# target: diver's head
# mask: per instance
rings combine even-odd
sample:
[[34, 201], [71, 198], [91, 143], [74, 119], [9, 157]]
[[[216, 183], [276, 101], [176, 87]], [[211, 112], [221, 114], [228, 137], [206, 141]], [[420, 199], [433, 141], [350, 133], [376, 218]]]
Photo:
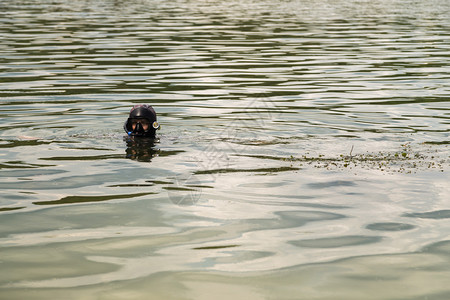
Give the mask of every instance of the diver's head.
[[124, 129], [129, 136], [134, 136], [155, 138], [156, 134], [156, 130], [159, 129], [159, 125], [157, 121], [156, 113], [152, 107], [148, 105], [135, 105], [131, 110], [129, 116], [124, 125]]

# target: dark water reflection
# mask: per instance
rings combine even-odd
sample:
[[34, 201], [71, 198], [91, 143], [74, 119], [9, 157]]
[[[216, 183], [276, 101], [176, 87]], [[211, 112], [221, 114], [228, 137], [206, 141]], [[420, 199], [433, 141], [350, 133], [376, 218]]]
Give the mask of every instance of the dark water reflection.
[[127, 147], [126, 152], [126, 157], [130, 159], [145, 162], [150, 162], [153, 158], [159, 154], [160, 150], [155, 147], [155, 142], [153, 139], [145, 138], [127, 138], [125, 139]]
[[[0, 299], [52, 298], [202, 299], [214, 293], [216, 298], [277, 299], [338, 299], [449, 299], [449, 156], [450, 2], [445, 0], [419, 1], [318, 1], [225, 1], [185, 0], [175, 1], [3, 0], [0, 7], [0, 255], [0, 292]], [[157, 142], [126, 138], [121, 126], [133, 103], [153, 104], [162, 125]]]

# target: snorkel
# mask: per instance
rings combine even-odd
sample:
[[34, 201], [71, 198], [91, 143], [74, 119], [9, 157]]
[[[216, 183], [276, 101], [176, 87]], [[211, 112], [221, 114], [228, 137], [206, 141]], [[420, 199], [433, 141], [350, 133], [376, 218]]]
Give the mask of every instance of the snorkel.
[[156, 138], [156, 132], [160, 127], [157, 121], [156, 113], [152, 107], [148, 105], [135, 105], [131, 110], [128, 119], [124, 122], [124, 128], [125, 132], [130, 136]]

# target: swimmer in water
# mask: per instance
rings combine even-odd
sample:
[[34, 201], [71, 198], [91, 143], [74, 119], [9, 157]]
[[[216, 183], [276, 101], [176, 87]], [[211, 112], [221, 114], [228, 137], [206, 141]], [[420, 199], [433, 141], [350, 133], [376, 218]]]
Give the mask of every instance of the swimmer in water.
[[124, 129], [129, 136], [143, 137], [147, 137], [153, 139], [156, 137], [156, 132], [160, 127], [157, 121], [156, 113], [152, 106], [146, 105], [135, 105], [131, 110], [128, 118], [124, 124]]

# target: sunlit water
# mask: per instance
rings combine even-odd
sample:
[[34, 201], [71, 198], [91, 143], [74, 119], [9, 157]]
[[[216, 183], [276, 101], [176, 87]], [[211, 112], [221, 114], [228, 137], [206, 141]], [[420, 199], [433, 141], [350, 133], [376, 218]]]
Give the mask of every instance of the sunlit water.
[[[450, 233], [449, 138], [450, 110], [450, 1], [377, 0], [373, 1], [237, 1], [199, 0], [173, 1], [3, 0], [0, 4], [0, 299], [450, 299]], [[122, 126], [133, 103], [153, 104], [162, 128], [157, 142], [127, 140]]]

